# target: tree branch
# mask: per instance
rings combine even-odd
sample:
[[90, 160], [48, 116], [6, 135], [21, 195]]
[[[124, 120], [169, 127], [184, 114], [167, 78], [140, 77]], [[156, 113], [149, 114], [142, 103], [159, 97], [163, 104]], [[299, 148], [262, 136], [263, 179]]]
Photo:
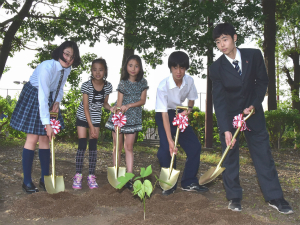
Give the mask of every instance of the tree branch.
[[282, 69], [283, 72], [286, 73], [287, 79], [287, 81], [291, 87], [294, 85], [294, 81], [291, 77], [290, 73], [287, 67], [285, 65]]
[[3, 45], [1, 49], [0, 56], [0, 78], [1, 78], [3, 73], [8, 56], [11, 49], [12, 41], [16, 33], [20, 27], [24, 19], [28, 14], [33, 2], [33, 0], [26, 0], [22, 8], [18, 14], [17, 18], [14, 20], [8, 29], [3, 40]]

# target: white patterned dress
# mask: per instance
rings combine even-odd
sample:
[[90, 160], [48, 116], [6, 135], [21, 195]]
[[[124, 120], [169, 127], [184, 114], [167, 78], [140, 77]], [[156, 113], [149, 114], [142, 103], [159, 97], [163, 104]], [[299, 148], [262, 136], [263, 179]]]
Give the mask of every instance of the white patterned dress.
[[[128, 80], [121, 80], [118, 86], [117, 91], [121, 92], [123, 95], [123, 100], [122, 105], [133, 103], [140, 101], [142, 92], [146, 89], [150, 88], [149, 87], [146, 79], [142, 78], [142, 80], [138, 82], [132, 82]], [[121, 133], [133, 133], [137, 132], [142, 131], [142, 107], [140, 106], [138, 107], [133, 107], [128, 109], [125, 113], [127, 120], [126, 124], [120, 129]], [[114, 126], [112, 122], [112, 117], [113, 113], [112, 113], [109, 118], [105, 126], [108, 129], [114, 131]]]

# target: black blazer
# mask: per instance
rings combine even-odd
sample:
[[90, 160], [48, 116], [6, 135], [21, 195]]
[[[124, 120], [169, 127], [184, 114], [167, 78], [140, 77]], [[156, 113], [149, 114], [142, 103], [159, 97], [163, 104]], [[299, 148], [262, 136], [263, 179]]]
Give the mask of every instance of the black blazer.
[[255, 114], [251, 116], [247, 122], [247, 126], [254, 131], [259, 131], [265, 127], [265, 119], [262, 104], [268, 85], [268, 78], [262, 54], [260, 50], [256, 49], [239, 49], [241, 54], [242, 64], [242, 73], [241, 77], [233, 66], [224, 55], [220, 57], [210, 66], [209, 77], [212, 81], [212, 90], [214, 107], [218, 123], [220, 133], [232, 130], [233, 126], [232, 123], [233, 117], [243, 112], [243, 110], [251, 105], [255, 106]]

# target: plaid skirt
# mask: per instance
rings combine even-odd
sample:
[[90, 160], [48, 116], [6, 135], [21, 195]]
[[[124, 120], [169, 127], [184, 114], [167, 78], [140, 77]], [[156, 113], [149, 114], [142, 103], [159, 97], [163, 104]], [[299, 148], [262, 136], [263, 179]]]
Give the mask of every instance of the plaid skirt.
[[[18, 100], [10, 121], [10, 125], [13, 129], [24, 132], [27, 134], [46, 135], [45, 127], [42, 123], [40, 119], [39, 105], [38, 98], [38, 89], [32, 86], [30, 82], [27, 82], [24, 86]], [[59, 110], [58, 119], [61, 125], [61, 129], [65, 128], [64, 127], [64, 122], [61, 114]], [[49, 108], [52, 102], [52, 92], [50, 92], [48, 103]]]

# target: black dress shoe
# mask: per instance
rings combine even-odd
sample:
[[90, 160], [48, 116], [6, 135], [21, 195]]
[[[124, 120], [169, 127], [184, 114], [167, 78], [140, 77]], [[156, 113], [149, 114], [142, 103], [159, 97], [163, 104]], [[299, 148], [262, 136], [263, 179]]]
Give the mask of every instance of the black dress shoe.
[[43, 183], [41, 179], [40, 178], [39, 187], [45, 191], [46, 191], [45, 185], [44, 181]]
[[31, 194], [34, 193], [39, 192], [39, 191], [32, 182], [28, 185], [30, 186], [27, 186], [27, 185], [23, 183], [22, 188], [27, 194]]
[[235, 199], [231, 199], [229, 202], [228, 209], [232, 210], [233, 211], [240, 212], [242, 210], [241, 205], [241, 199], [237, 198], [233, 198]]
[[207, 192], [209, 189], [204, 186], [202, 186], [197, 183], [193, 183], [189, 185], [184, 187], [182, 185], [182, 190], [187, 191], [202, 192]]
[[124, 185], [127, 189], [132, 190], [133, 190], [133, 187], [132, 180], [130, 180]]
[[176, 189], [176, 184], [175, 186], [168, 190], [164, 190], [162, 191], [162, 195], [167, 196], [174, 193]]

